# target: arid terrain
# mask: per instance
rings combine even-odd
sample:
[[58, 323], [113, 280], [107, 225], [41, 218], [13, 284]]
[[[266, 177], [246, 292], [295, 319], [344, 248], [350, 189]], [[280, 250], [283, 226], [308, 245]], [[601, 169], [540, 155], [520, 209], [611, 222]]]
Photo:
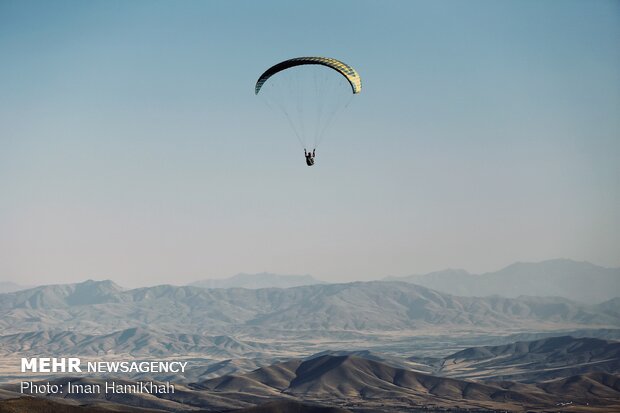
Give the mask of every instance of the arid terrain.
[[[246, 275], [221, 283], [229, 288], [166, 285], [126, 290], [110, 281], [88, 281], [76, 284], [41, 286], [0, 294], [0, 412], [37, 411], [69, 411], [342, 412], [456, 411], [464, 410], [620, 412], [620, 301], [616, 298], [603, 301], [574, 301], [564, 297], [532, 296], [504, 297], [497, 295], [478, 297], [458, 296], [403, 281], [379, 281], [338, 284], [312, 283], [312, 277], [275, 276], [266, 274], [262, 284]], [[36, 373], [19, 371], [21, 357], [78, 357], [83, 361], [187, 361], [185, 372]], [[103, 388], [109, 382], [132, 384], [142, 380], [174, 384], [175, 392], [167, 394], [91, 392], [23, 395], [19, 384], [26, 380], [37, 383], [74, 384]], [[278, 284], [301, 285], [279, 289]], [[571, 271], [570, 280], [580, 278]]]

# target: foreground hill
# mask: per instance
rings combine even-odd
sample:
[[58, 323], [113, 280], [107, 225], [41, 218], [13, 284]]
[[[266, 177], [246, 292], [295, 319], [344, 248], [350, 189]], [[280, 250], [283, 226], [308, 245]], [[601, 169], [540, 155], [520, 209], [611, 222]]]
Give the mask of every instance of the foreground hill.
[[541, 407], [569, 401], [582, 405], [620, 405], [620, 381], [618, 377], [604, 373], [593, 373], [535, 385], [510, 382], [484, 383], [435, 376], [390, 366], [377, 361], [351, 356], [331, 356], [327, 355], [305, 360], [292, 360], [259, 369], [253, 372], [236, 376], [225, 376], [196, 384], [196, 388], [220, 393], [249, 393], [264, 396], [275, 396], [279, 394], [288, 394], [304, 400], [363, 400], [367, 403], [382, 401], [389, 406], [389, 401], [406, 400], [412, 405], [434, 405], [438, 406], [473, 405], [490, 408], [502, 408], [513, 409], [517, 406]]
[[[106, 401], [95, 404], [77, 404], [65, 399], [59, 401], [41, 398], [29, 397], [18, 397], [4, 400], [0, 400], [0, 413], [115, 413], [164, 413], [172, 410], [145, 408]], [[305, 404], [293, 401], [273, 401], [252, 407], [230, 410], [227, 411], [233, 413], [352, 413], [348, 410], [335, 407], [327, 407], [314, 404]], [[209, 410], [195, 410], [187, 410], [188, 411], [205, 412]]]
[[292, 401], [279, 401], [275, 402], [271, 402], [263, 404], [259, 406], [237, 410], [233, 413], [352, 413], [348, 410], [336, 407], [328, 407], [317, 405], [310, 405]]
[[71, 403], [66, 401], [60, 402], [47, 399], [21, 396], [23, 397], [0, 400], [0, 413], [73, 413], [110, 413], [114, 412], [137, 413], [162, 413], [162, 410], [154, 410], [111, 403], [106, 403], [98, 405], [87, 404], [83, 405]]
[[497, 297], [474, 298], [453, 296], [413, 284], [393, 282], [361, 282], [317, 285], [280, 289], [208, 289], [187, 286], [181, 287], [167, 285], [129, 290], [124, 290], [109, 281], [89, 281], [78, 284], [46, 286], [0, 295], [0, 328], [6, 335], [41, 330], [79, 331], [83, 334], [104, 334], [137, 327], [168, 333], [201, 334], [205, 332], [228, 335], [232, 332], [246, 332], [271, 338], [273, 331], [408, 331], [424, 328], [461, 328], [469, 331], [477, 329], [517, 328], [544, 329], [567, 326], [620, 327], [620, 300], [614, 300], [598, 305], [587, 305], [560, 298], [520, 297], [516, 299]]
[[586, 262], [580, 262], [564, 259], [559, 259], [533, 263], [516, 263], [498, 271], [481, 274], [471, 274], [463, 270], [449, 270], [439, 271], [423, 275], [415, 275], [404, 277], [389, 277], [388, 280], [405, 281], [421, 285], [447, 293], [462, 296], [482, 296], [497, 295], [514, 298], [522, 295], [531, 296], [557, 296], [588, 303], [599, 303], [617, 297], [620, 293], [620, 268], [605, 268]]
[[568, 336], [562, 336], [530, 341], [519, 341], [507, 345], [475, 347], [465, 349], [443, 359], [439, 371], [443, 375], [491, 380], [497, 380], [501, 379], [534, 382], [588, 373], [620, 373], [620, 342], [590, 338], [576, 338]]
[[[359, 411], [356, 407], [363, 406], [365, 412], [393, 412], [410, 411], [417, 408], [436, 409], [489, 409], [514, 411], [558, 409], [559, 404], [569, 405], [571, 409], [594, 409], [601, 412], [612, 412], [620, 409], [620, 376], [603, 373], [592, 373], [535, 384], [528, 384], [509, 381], [480, 383], [474, 381], [449, 378], [420, 373], [353, 356], [335, 356], [325, 355], [305, 360], [295, 359], [261, 368], [243, 375], [228, 375], [187, 386], [177, 385], [174, 393], [162, 394], [57, 394], [50, 397], [67, 401], [75, 400], [82, 404], [96, 404], [100, 406], [110, 403], [169, 411], [231, 411], [242, 409], [251, 412], [269, 411], [269, 405], [279, 409], [298, 408], [303, 412], [328, 412]], [[5, 398], [20, 391], [17, 384], [6, 384], [3, 391]], [[102, 379], [70, 379], [72, 383], [89, 384], [102, 384]], [[69, 379], [58, 379], [53, 382], [60, 385]], [[325, 409], [337, 405], [338, 409]]]

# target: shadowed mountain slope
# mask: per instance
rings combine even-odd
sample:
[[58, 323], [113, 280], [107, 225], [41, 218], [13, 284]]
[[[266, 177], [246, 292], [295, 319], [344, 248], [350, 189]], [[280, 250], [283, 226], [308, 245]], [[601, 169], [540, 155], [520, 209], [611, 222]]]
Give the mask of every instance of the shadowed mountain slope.
[[110, 403], [95, 405], [90, 404], [84, 405], [80, 405], [65, 401], [61, 402], [41, 398], [27, 397], [21, 397], [4, 400], [0, 400], [0, 413], [96, 413], [109, 413], [113, 412], [122, 413], [161, 413], [166, 411], [157, 409], [157, 410], [128, 406], [120, 404]]
[[259, 406], [237, 410], [233, 413], [352, 413], [348, 410], [335, 407], [329, 407], [304, 404], [293, 401], [277, 401], [263, 404]]
[[518, 404], [524, 406], [548, 406], [564, 399], [569, 389], [572, 400], [586, 403], [606, 405], [620, 401], [619, 377], [603, 373], [593, 373], [535, 385], [510, 382], [482, 383], [436, 376], [393, 367], [382, 363], [353, 356], [332, 356], [326, 355], [304, 361], [294, 360], [265, 367], [244, 375], [222, 377], [197, 384], [197, 388], [219, 392], [250, 392], [254, 394], [269, 395], [286, 394], [305, 399], [336, 400], [359, 398], [365, 400], [386, 400], [401, 399], [423, 404], [433, 403], [439, 405], [462, 402], [481, 402], [480, 406], [502, 406]]
[[536, 382], [580, 374], [603, 372], [615, 374], [620, 372], [620, 342], [590, 338], [576, 338], [569, 336], [562, 336], [530, 341], [521, 341], [499, 346], [488, 346], [467, 348], [443, 359], [439, 373], [453, 377], [475, 378], [489, 380], [507, 379], [528, 382]]
[[599, 359], [620, 358], [620, 342], [590, 338], [576, 338], [569, 336], [560, 336], [531, 341], [523, 341], [501, 346], [490, 346], [469, 348], [451, 355], [448, 359], [461, 360], [477, 360], [502, 357], [502, 361], [506, 361], [513, 357], [518, 357], [521, 361], [538, 358], [537, 354], [543, 356], [547, 362], [559, 361], [563, 363], [573, 362], [576, 357], [580, 361], [590, 361]]
[[[284, 409], [288, 406], [311, 412], [321, 407], [307, 405], [337, 405], [350, 410], [363, 405], [365, 411], [381, 411], [385, 412], [410, 411], [414, 408], [442, 408], [493, 409], [522, 411], [526, 409], [556, 409], [560, 403], [571, 403], [572, 407], [593, 408], [608, 412], [615, 411], [620, 407], [620, 377], [604, 373], [592, 373], [536, 384], [530, 384], [508, 381], [480, 383], [419, 373], [352, 356], [332, 356], [327, 355], [305, 360], [291, 360], [265, 367], [244, 375], [228, 375], [187, 386], [177, 385], [174, 394], [56, 394], [48, 397], [72, 399], [84, 403], [111, 403], [171, 411], [189, 411], [193, 410], [222, 411], [262, 407], [264, 412], [271, 406]], [[17, 384], [3, 385], [5, 397], [20, 391]], [[103, 383], [101, 379], [76, 379], [69, 379], [78, 384]], [[65, 378], [54, 380], [55, 383], [67, 382]]]

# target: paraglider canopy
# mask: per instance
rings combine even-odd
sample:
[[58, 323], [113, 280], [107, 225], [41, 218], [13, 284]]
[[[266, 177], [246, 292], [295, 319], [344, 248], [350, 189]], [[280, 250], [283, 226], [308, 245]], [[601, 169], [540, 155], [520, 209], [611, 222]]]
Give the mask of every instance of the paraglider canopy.
[[323, 57], [300, 57], [287, 60], [279, 63], [266, 70], [259, 78], [255, 87], [255, 94], [258, 94], [264, 83], [273, 75], [283, 70], [293, 67], [303, 65], [322, 65], [334, 69], [343, 75], [350, 84], [354, 94], [360, 93], [362, 88], [360, 75], [352, 67], [336, 59]]
[[362, 85], [360, 76], [355, 69], [339, 60], [325, 57], [297, 57], [276, 64], [266, 70], [258, 79], [255, 86], [255, 93], [270, 107], [283, 114], [295, 134], [302, 148], [310, 150], [316, 149], [321, 142], [328, 128], [339, 113], [347, 107], [353, 97], [361, 92]]

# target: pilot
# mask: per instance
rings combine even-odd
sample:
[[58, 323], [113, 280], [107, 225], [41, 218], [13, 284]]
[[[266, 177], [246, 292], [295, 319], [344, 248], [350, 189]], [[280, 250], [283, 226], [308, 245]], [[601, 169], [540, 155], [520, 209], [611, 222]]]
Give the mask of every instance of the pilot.
[[315, 154], [315, 150], [314, 148], [312, 152], [307, 152], [305, 148], [304, 147], [304, 152], [306, 160], [306, 164], [309, 166], [313, 166], [315, 161], [314, 162]]

